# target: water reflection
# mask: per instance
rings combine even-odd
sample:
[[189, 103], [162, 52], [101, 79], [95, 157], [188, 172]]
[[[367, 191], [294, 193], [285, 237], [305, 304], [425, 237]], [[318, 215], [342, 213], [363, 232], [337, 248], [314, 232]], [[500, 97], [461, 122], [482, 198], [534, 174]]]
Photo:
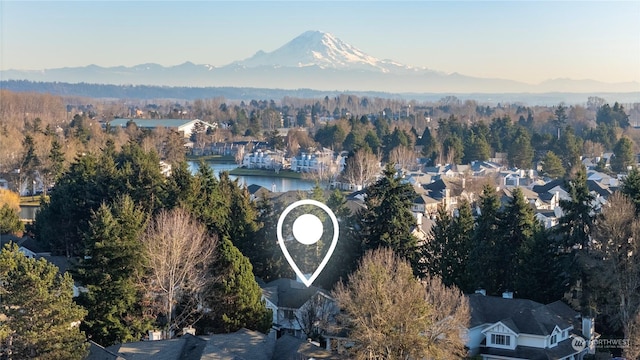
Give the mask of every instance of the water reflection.
[[[230, 179], [237, 179], [241, 185], [250, 185], [255, 184], [266, 188], [274, 192], [297, 191], [297, 190], [304, 191], [310, 190], [315, 186], [315, 182], [308, 180], [273, 177], [269, 176], [238, 176], [230, 175]], [[220, 172], [226, 171], [230, 171], [238, 167], [237, 165], [232, 163], [207, 163], [207, 165], [213, 169], [215, 175], [218, 176]], [[198, 168], [198, 162], [189, 162], [189, 167], [192, 173], [196, 172]]]

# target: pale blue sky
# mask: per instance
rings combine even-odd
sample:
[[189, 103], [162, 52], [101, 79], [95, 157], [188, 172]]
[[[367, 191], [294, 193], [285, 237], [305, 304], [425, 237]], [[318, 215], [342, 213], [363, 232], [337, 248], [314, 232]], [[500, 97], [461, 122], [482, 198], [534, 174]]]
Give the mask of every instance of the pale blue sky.
[[416, 1], [405, 2], [375, 1], [286, 1], [231, 2], [213, 1], [185, 2], [163, 1], [70, 1], [0, 1], [0, 69], [43, 69], [94, 64], [108, 66], [154, 63], [175, 65], [188, 61], [219, 66], [249, 57], [259, 50], [272, 51], [307, 30], [325, 31], [375, 57], [446, 72], [458, 72], [470, 76], [502, 78], [534, 83], [554, 78], [591, 79], [609, 82], [640, 81], [640, 1], [612, 2], [590, 2], [510, 1], [506, 2]]

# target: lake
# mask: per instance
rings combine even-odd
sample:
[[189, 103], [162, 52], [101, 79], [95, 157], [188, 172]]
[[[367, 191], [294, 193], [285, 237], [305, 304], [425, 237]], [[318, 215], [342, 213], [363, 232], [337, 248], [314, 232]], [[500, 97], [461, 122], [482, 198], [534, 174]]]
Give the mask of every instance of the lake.
[[[230, 175], [229, 177], [234, 180], [237, 179], [240, 184], [247, 185], [255, 184], [266, 188], [272, 191], [277, 192], [294, 191], [299, 190], [304, 191], [311, 190], [315, 185], [314, 181], [298, 179], [283, 178], [267, 176], [240, 176]], [[238, 167], [237, 164], [231, 163], [219, 163], [209, 162], [206, 164], [213, 169], [215, 175], [218, 176], [221, 171], [230, 171]], [[193, 174], [198, 170], [198, 162], [189, 162], [189, 167]]]

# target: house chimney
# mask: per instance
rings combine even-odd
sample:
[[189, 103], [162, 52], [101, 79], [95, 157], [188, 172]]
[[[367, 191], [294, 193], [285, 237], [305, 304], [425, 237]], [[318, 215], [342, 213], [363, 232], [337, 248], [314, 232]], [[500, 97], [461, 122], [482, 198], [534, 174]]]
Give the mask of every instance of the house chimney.
[[421, 227], [422, 223], [422, 219], [423, 215], [422, 213], [416, 213], [416, 222], [418, 227]]
[[586, 341], [589, 348], [589, 354], [595, 354], [595, 346], [594, 337], [595, 331], [594, 324], [594, 320], [592, 317], [582, 316], [582, 333]]
[[148, 333], [148, 337], [149, 341], [153, 341], [162, 340], [162, 332], [157, 330], [149, 330]]
[[484, 296], [486, 296], [486, 290], [484, 289], [477, 289], [476, 291], [475, 289], [475, 294], [480, 294]]
[[513, 292], [504, 292], [503, 291], [502, 298], [507, 299], [513, 299]]

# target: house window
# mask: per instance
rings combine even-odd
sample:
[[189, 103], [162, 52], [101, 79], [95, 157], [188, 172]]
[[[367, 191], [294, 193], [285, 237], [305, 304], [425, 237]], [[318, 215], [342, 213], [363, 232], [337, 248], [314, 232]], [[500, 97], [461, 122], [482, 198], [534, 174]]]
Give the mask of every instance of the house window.
[[550, 343], [551, 345], [556, 344], [557, 340], [557, 335], [553, 334], [555, 335], [552, 335], [550, 339]]
[[506, 335], [496, 334], [491, 334], [491, 343], [495, 345], [501, 345], [510, 346], [510, 336]]
[[289, 320], [293, 320], [294, 318], [294, 311], [292, 310], [284, 310], [284, 315], [285, 319]]

